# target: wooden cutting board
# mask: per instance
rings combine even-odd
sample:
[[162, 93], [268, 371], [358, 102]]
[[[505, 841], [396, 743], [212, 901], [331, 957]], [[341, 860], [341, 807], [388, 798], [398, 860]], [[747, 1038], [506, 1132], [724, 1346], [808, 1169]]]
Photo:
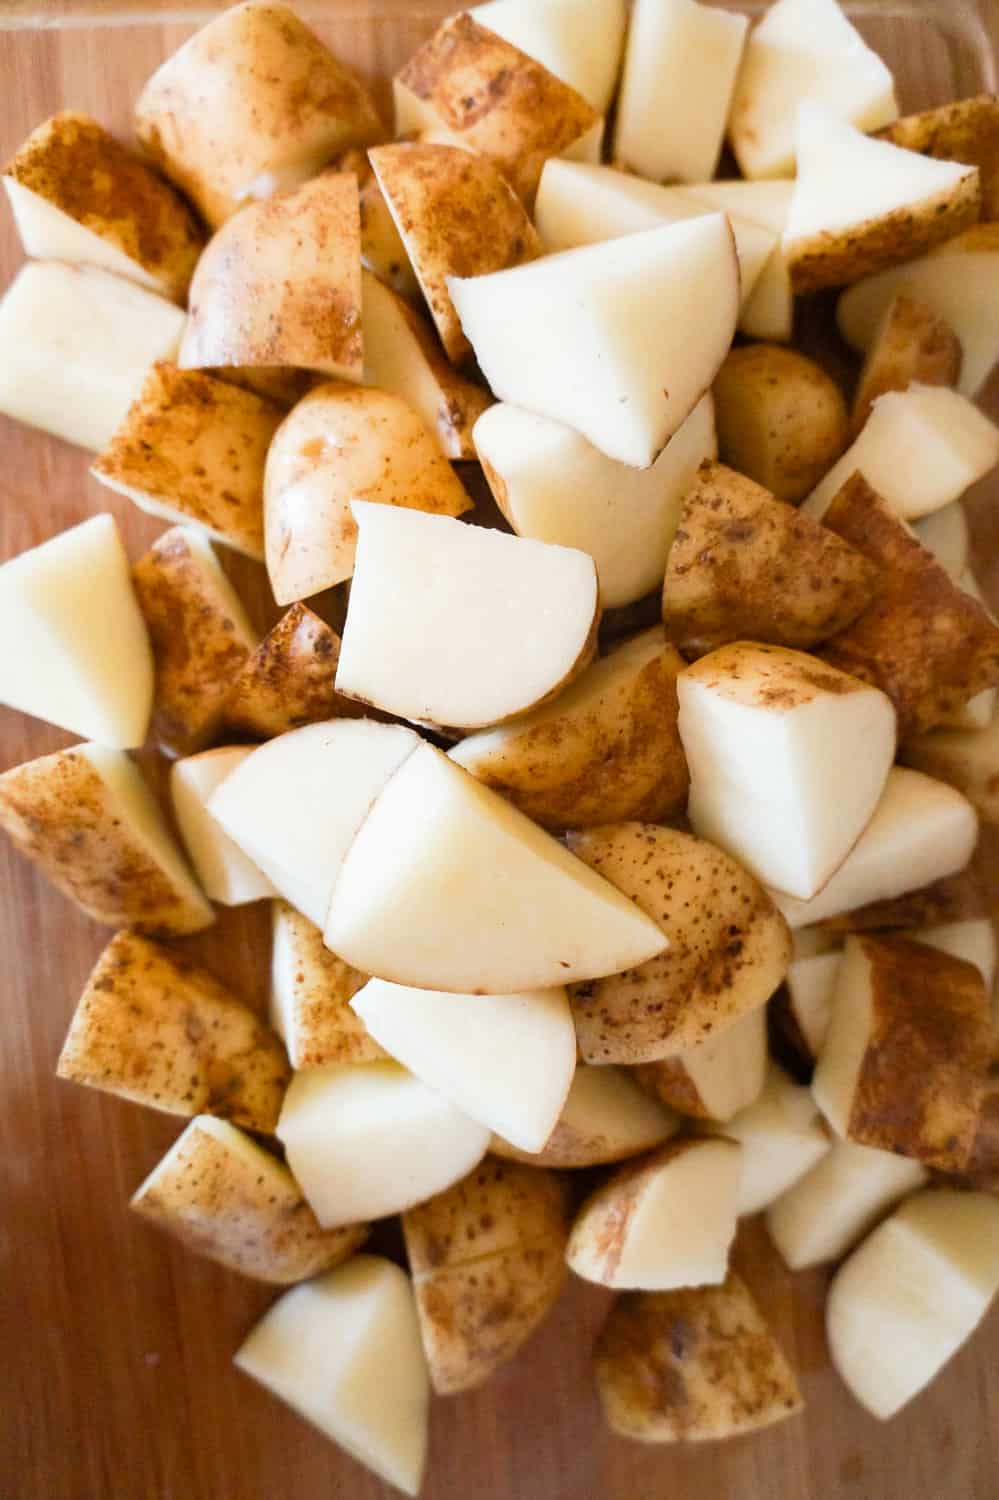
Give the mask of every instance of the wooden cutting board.
[[[0, 840], [0, 1090], [0, 1500], [375, 1500], [390, 1492], [235, 1370], [230, 1356], [273, 1294], [186, 1254], [129, 1215], [128, 1197], [179, 1131], [178, 1122], [54, 1080], [53, 1067], [80, 989], [108, 934], [79, 915]], [[829, 1367], [822, 1333], [824, 1275], [788, 1276], [758, 1226], [749, 1226], [740, 1242], [739, 1260], [801, 1375], [808, 1412], [769, 1434], [699, 1451], [645, 1449], [606, 1435], [589, 1374], [589, 1351], [609, 1298], [577, 1282], [519, 1359], [481, 1392], [435, 1404], [427, 1500], [930, 1500], [995, 1500], [999, 1493], [999, 1309], [931, 1390], [888, 1427], [872, 1421], [852, 1403]], [[84, 22], [75, 0], [7, 0], [0, 15], [20, 30], [0, 33], [0, 149], [5, 157], [35, 123], [62, 106], [84, 109], [127, 132], [130, 102], [149, 73], [190, 31], [191, 3], [173, 4], [174, 24], [137, 23], [138, 5], [95, 0], [101, 23]], [[162, 528], [88, 478], [86, 454], [0, 419], [0, 557], [7, 558], [100, 509], [115, 512], [134, 558]], [[426, 35], [440, 0], [418, 8], [399, 0], [332, 0], [311, 10], [339, 54], [376, 81], [387, 105], [387, 77]], [[887, 6], [871, 22], [876, 41], [900, 72], [904, 104], [911, 109], [968, 91], [976, 44], [894, 16], [908, 7]], [[265, 1002], [268, 957], [262, 909], [222, 913], [213, 932], [184, 943], [258, 1006]], [[71, 738], [45, 725], [0, 709], [0, 769], [61, 747]], [[237, 559], [227, 565], [262, 627], [274, 619], [262, 569]], [[999, 551], [991, 510], [994, 488], [974, 500], [980, 563], [994, 578]], [[0, 214], [0, 271], [7, 282], [21, 258], [6, 213]], [[68, 13], [68, 29], [23, 30], [31, 21], [48, 28]], [[1, 649], [25, 650], [15, 638]], [[980, 0], [987, 16], [997, 0]]]

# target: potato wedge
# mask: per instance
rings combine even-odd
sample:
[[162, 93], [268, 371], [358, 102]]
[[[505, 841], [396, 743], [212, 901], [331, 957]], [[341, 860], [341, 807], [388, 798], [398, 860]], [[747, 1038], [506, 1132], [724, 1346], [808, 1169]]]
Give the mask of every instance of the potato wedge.
[[617, 1300], [598, 1338], [595, 1353], [596, 1382], [607, 1423], [617, 1435], [649, 1443], [695, 1442], [734, 1437], [773, 1425], [800, 1412], [804, 1404], [795, 1376], [744, 1282], [731, 1270], [722, 1285], [655, 1293], [629, 1293]]
[[230, 731], [260, 739], [270, 739], [303, 726], [342, 716], [356, 716], [359, 705], [335, 693], [334, 681], [341, 641], [336, 632], [302, 602], [295, 602], [249, 656], [234, 679], [224, 707], [225, 725]]
[[959, 790], [972, 802], [983, 822], [992, 825], [999, 825], [999, 714], [987, 728], [970, 730], [939, 728], [910, 738], [900, 752], [905, 764], [938, 778]]
[[671, 1057], [708, 1038], [715, 1040], [744, 1016], [764, 1004], [782, 980], [791, 955], [790, 934], [768, 895], [735, 861], [714, 846], [685, 833], [648, 824], [623, 823], [571, 834], [571, 851], [631, 899], [659, 925], [670, 944], [665, 953], [623, 973], [572, 986], [570, 994], [581, 1054], [586, 1063], [639, 1063]]
[[333, 1268], [357, 1250], [367, 1237], [367, 1225], [345, 1226], [335, 1230], [322, 1230], [288, 1168], [230, 1122], [208, 1115], [198, 1115], [132, 1196], [130, 1206], [148, 1222], [170, 1234], [187, 1248], [241, 1274], [276, 1285], [291, 1285]]
[[401, 237], [365, 151], [356, 147], [350, 148], [336, 159], [335, 165], [341, 171], [353, 173], [358, 180], [361, 235], [361, 265], [402, 297], [417, 301], [420, 295], [420, 288]]
[[221, 782], [252, 753], [252, 746], [225, 746], [176, 760], [170, 770], [169, 785], [175, 820], [201, 885], [211, 900], [233, 906], [268, 898], [276, 894], [270, 881], [228, 836], [207, 808], [208, 801]]
[[123, 752], [85, 743], [17, 766], [0, 776], [0, 825], [21, 852], [34, 861], [50, 881], [93, 919], [111, 927], [132, 926], [138, 930], [167, 935], [182, 935], [204, 929], [216, 918], [170, 834], [156, 798], [134, 762]]
[[962, 359], [961, 343], [953, 329], [931, 306], [901, 291], [888, 306], [867, 352], [852, 406], [851, 433], [854, 438], [858, 437], [870, 415], [873, 404], [879, 397], [891, 391], [904, 391], [912, 384], [954, 387], [959, 381]]
[[554, 4], [535, 5], [534, 0], [486, 0], [472, 9], [473, 19], [535, 59], [585, 97], [601, 114], [609, 108], [615, 91], [627, 24], [627, 12], [624, 0], [559, 0]]
[[279, 1038], [205, 968], [133, 931], [121, 931], [107, 945], [88, 980], [59, 1057], [57, 1075], [167, 1113], [190, 1118], [211, 1113], [254, 1132], [273, 1133], [291, 1070]]
[[668, 560], [663, 590], [663, 616], [668, 636], [687, 657], [697, 657], [735, 640], [754, 640], [807, 649], [847, 628], [873, 600], [878, 574], [876, 566], [824, 527], [773, 496], [768, 490], [724, 465], [705, 462], [687, 493]]
[[492, 1154], [529, 1165], [559, 1168], [583, 1168], [621, 1161], [659, 1146], [678, 1130], [679, 1120], [636, 1087], [629, 1070], [606, 1066], [592, 1067], [579, 1063], [559, 1120], [541, 1153], [526, 1153], [494, 1134], [489, 1149]]
[[763, 1088], [767, 1061], [767, 1008], [762, 1005], [748, 1013], [714, 1039], [709, 1038], [673, 1057], [638, 1066], [635, 1070], [636, 1081], [664, 1105], [682, 1115], [698, 1119], [727, 1121], [753, 1103]]
[[830, 1149], [831, 1139], [820, 1117], [818, 1108], [808, 1089], [797, 1085], [776, 1063], [770, 1062], [762, 1092], [751, 1105], [723, 1124], [706, 1123], [702, 1128], [710, 1134], [738, 1144], [741, 1151], [735, 1210], [741, 1218], [750, 1216], [765, 1208], [814, 1167]]
[[982, 219], [989, 221], [999, 219], [999, 102], [993, 94], [980, 94], [901, 118], [877, 132], [878, 137], [895, 145], [939, 159], [976, 165], [979, 169], [982, 194]]
[[321, 930], [283, 899], [275, 899], [272, 905], [272, 939], [270, 1021], [284, 1042], [293, 1068], [297, 1071], [339, 1063], [363, 1063], [384, 1059], [387, 1054], [369, 1034], [362, 1020], [350, 1006], [350, 999], [364, 986], [367, 977], [352, 968], [324, 946]]

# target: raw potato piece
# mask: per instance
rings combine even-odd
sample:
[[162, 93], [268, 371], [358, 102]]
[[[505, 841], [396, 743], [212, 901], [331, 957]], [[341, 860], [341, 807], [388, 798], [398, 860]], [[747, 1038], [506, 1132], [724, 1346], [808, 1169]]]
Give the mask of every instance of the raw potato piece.
[[278, 899], [273, 902], [270, 1015], [271, 1024], [284, 1041], [291, 1065], [297, 1072], [336, 1063], [365, 1063], [384, 1059], [386, 1055], [349, 1004], [352, 998], [366, 984], [366, 976], [350, 967], [324, 946], [321, 930], [285, 901]]
[[402, 240], [447, 355], [457, 365], [472, 352], [448, 293], [448, 276], [473, 277], [534, 260], [541, 252], [540, 240], [515, 192], [491, 161], [456, 146], [400, 142], [372, 148], [368, 157]]
[[403, 1271], [385, 1259], [359, 1254], [343, 1266], [284, 1295], [257, 1324], [235, 1356], [235, 1364], [306, 1418], [352, 1457], [410, 1496], [418, 1495], [425, 1467], [428, 1436], [429, 1382], [411, 1285]]
[[556, 1247], [562, 1260], [569, 1226], [568, 1194], [564, 1180], [552, 1172], [527, 1168], [489, 1156], [473, 1171], [445, 1191], [408, 1210], [402, 1217], [407, 1256], [414, 1279], [419, 1281], [442, 1269], [450, 1269], [524, 1246], [541, 1244]]
[[753, 1104], [723, 1124], [705, 1124], [704, 1129], [739, 1145], [741, 1149], [736, 1213], [741, 1217], [750, 1216], [765, 1208], [814, 1166], [830, 1148], [830, 1140], [808, 1089], [798, 1086], [774, 1063], [770, 1063], [764, 1088]]
[[352, 173], [358, 178], [362, 266], [379, 278], [402, 297], [418, 299], [420, 294], [418, 283], [401, 238], [365, 152], [357, 148], [350, 148], [336, 160], [338, 170]]
[[795, 137], [799, 106], [805, 100], [817, 101], [864, 131], [874, 130], [898, 118], [892, 74], [849, 21], [836, 0], [777, 0], [750, 34], [729, 121], [729, 136], [743, 176], [751, 179], [794, 175]]
[[207, 803], [216, 788], [251, 752], [250, 747], [237, 746], [214, 749], [175, 761], [170, 772], [170, 790], [176, 822], [201, 885], [211, 900], [234, 906], [270, 897], [276, 893], [272, 884], [227, 835], [208, 809]]
[[357, 78], [341, 65], [293, 11], [280, 4], [244, 4], [228, 10], [204, 27], [161, 66], [146, 84], [135, 109], [138, 139], [160, 169], [191, 197], [207, 222], [216, 228], [248, 199], [263, 198], [313, 177], [339, 150], [375, 139], [381, 127], [371, 96]]
[[568, 425], [501, 402], [493, 406], [477, 420], [473, 436], [477, 455], [500, 510], [516, 534], [589, 552], [596, 564], [602, 605], [609, 609], [637, 602], [661, 584], [682, 501], [701, 461], [717, 456], [713, 403], [710, 394], [704, 396], [649, 468], [637, 469], [612, 461]]
[[150, 634], [156, 673], [153, 728], [163, 744], [178, 753], [189, 753], [207, 744], [220, 731], [225, 701], [235, 673], [240, 670], [259, 642], [233, 586], [223, 572], [207, 538], [197, 528], [177, 526], [162, 534], [133, 568], [133, 585]]
[[640, 966], [572, 988], [571, 998], [581, 1055], [589, 1063], [643, 1063], [683, 1054], [692, 1046], [724, 1037], [746, 1014], [760, 1008], [780, 984], [791, 955], [790, 935], [768, 896], [746, 872], [720, 850], [685, 833], [652, 825], [625, 823], [571, 835], [570, 846], [579, 857], [629, 897], [658, 924], [670, 943], [666, 951]]
[[86, 743], [15, 767], [0, 776], [0, 825], [20, 851], [35, 862], [52, 883], [93, 919], [111, 927], [131, 926], [142, 931], [178, 936], [204, 929], [214, 921], [214, 914], [171, 837], [155, 797], [133, 761], [120, 751]]
[[986, 729], [939, 729], [911, 738], [902, 749], [902, 757], [906, 764], [948, 783], [959, 790], [974, 806], [983, 822], [992, 825], [999, 824], [999, 714]]
[[[337, 692], [405, 718], [468, 729], [499, 723], [537, 706], [569, 685], [589, 665], [595, 650], [599, 605], [596, 571], [592, 559], [582, 552], [521, 538], [397, 506], [355, 501], [352, 508], [358, 532], [354, 577], [336, 677]], [[525, 637], [533, 643], [529, 654], [522, 649]]]
[[331, 1065], [293, 1074], [275, 1131], [286, 1150], [287, 1162], [321, 1224], [329, 1229], [401, 1212], [447, 1188], [474, 1168], [486, 1152], [490, 1133], [394, 1063], [380, 1061], [363, 1064]]
[[686, 1139], [671, 1143], [619, 1169], [585, 1201], [574, 1222], [565, 1256], [571, 1269], [583, 1278], [612, 1288], [658, 1291], [725, 1281], [729, 1250], [736, 1228], [736, 1202], [740, 1169], [740, 1148], [731, 1141]]
[[739, 329], [749, 338], [788, 342], [793, 332], [794, 300], [789, 273], [783, 255], [781, 240], [794, 187], [793, 181], [781, 180], [726, 180], [691, 185], [690, 194], [709, 206], [740, 216], [775, 236], [776, 242], [740, 314]]
[[36, 127], [4, 169], [3, 181], [26, 256], [31, 258], [97, 266], [128, 279], [183, 305], [191, 276], [205, 239], [186, 202], [140, 158], [123, 147], [95, 121], [82, 113], [65, 111]]
[[[841, 944], [843, 933], [854, 931], [885, 931], [923, 928], [948, 924], [960, 924], [987, 917], [991, 909], [977, 861], [968, 865], [969, 851], [963, 866], [954, 874], [944, 876], [906, 894], [871, 902], [822, 921], [818, 927], [795, 933], [796, 946], [799, 941], [824, 942], [832, 948]], [[975, 817], [968, 818], [969, 809], [953, 790], [942, 783], [896, 766], [890, 775], [886, 795], [901, 782], [913, 783], [952, 806], [962, 807], [966, 823], [975, 828]], [[900, 860], [905, 864], [907, 856], [901, 855]]]
[[[729, 348], [738, 316], [739, 270], [731, 229], [725, 215], [710, 214], [555, 255], [509, 270], [449, 283], [451, 295], [488, 383], [497, 397], [574, 427], [608, 457], [639, 467], [650, 466], [708, 389]], [[531, 359], [523, 357], [523, 332], [532, 330]]]
[[286, 1166], [247, 1135], [225, 1121], [204, 1114], [195, 1118], [133, 1196], [130, 1206], [152, 1224], [172, 1235], [185, 1247], [239, 1273], [276, 1285], [290, 1285], [331, 1269], [356, 1251], [368, 1235], [365, 1224], [323, 1231]]
[[133, 500], [142, 510], [172, 522], [195, 522], [214, 540], [262, 561], [264, 554], [263, 519], [264, 465], [270, 443], [284, 416], [280, 406], [200, 371], [182, 370], [161, 362], [153, 368], [136, 402], [90, 471], [101, 483]]
[[695, 831], [731, 853], [762, 882], [804, 899], [816, 894], [844, 860], [874, 812], [895, 753], [895, 714], [885, 695], [807, 655], [777, 647], [742, 642], [726, 646], [701, 659], [678, 677], [679, 725], [692, 779], [688, 814]]
[[992, 994], [997, 966], [997, 942], [994, 922], [988, 917], [919, 928], [913, 935], [915, 940], [970, 963], [979, 969], [988, 993]]
[[0, 301], [0, 412], [86, 449], [101, 450], [108, 444], [140, 392], [151, 364], [175, 358], [185, 326], [185, 314], [173, 304], [100, 268], [31, 261], [22, 267]]
[[637, 1081], [664, 1104], [682, 1115], [700, 1119], [726, 1121], [753, 1103], [763, 1088], [767, 1057], [767, 1006], [762, 1005], [748, 1013], [715, 1039], [709, 1038], [676, 1056], [636, 1068]]
[[128, 561], [114, 517], [102, 513], [8, 560], [0, 569], [0, 630], [9, 642], [21, 642], [0, 657], [0, 703], [115, 748], [139, 747], [146, 737], [153, 696], [153, 660], [145, 626], [132, 586]]
[[736, 470], [770, 490], [778, 499], [794, 504], [805, 498], [839, 457], [849, 438], [846, 406], [839, 388], [819, 365], [797, 351], [768, 344], [751, 344], [732, 349], [718, 372], [713, 386], [719, 446], [722, 459]]
[[273, 1032], [206, 969], [134, 932], [122, 931], [111, 940], [88, 979], [58, 1061], [57, 1074], [61, 1078], [101, 1090], [160, 1111], [189, 1118], [202, 1114], [216, 1115], [252, 1131], [273, 1133], [290, 1073], [283, 1047]]
[[577, 159], [593, 159], [598, 155], [603, 121], [583, 97], [526, 54], [464, 13], [447, 19], [394, 78], [396, 136], [415, 134], [422, 139], [463, 147], [492, 161], [530, 209], [545, 160], [552, 156], [571, 155]]
[[[341, 867], [325, 935], [329, 947], [364, 971], [397, 983], [458, 993], [504, 994], [549, 987], [619, 971], [663, 952], [668, 940], [652, 920], [546, 833], [430, 745], [421, 744], [390, 779], [359, 830]], [[464, 934], [461, 944], [454, 941], [455, 930]]]
[[692, 183], [713, 178], [717, 166], [748, 27], [747, 18], [685, 0], [637, 0], [631, 12], [613, 145], [613, 160], [644, 178]]
[[357, 180], [350, 174], [327, 171], [298, 189], [247, 207], [219, 230], [208, 245], [195, 272], [190, 291], [190, 315], [177, 361], [182, 368], [241, 366], [300, 367], [358, 383], [363, 377], [360, 222]]
[[887, 308], [866, 356], [853, 403], [851, 422], [852, 436], [858, 437], [879, 397], [893, 391], [906, 391], [911, 385], [955, 387], [961, 373], [962, 353], [960, 341], [947, 322], [929, 306], [900, 292]]
[[491, 1154], [526, 1163], [558, 1168], [583, 1168], [623, 1160], [657, 1147], [677, 1131], [679, 1120], [640, 1091], [627, 1070], [606, 1066], [595, 1067], [579, 1064], [558, 1122], [541, 1153], [523, 1153], [495, 1135], [489, 1147]]
[[472, 502], [419, 415], [399, 397], [377, 390], [324, 382], [303, 399], [283, 421], [267, 456], [264, 490], [267, 567], [274, 598], [282, 605], [310, 596], [352, 577], [358, 531], [351, 502], [363, 500], [455, 517], [470, 508]]
[[828, 1033], [836, 985], [842, 958], [841, 952], [835, 951], [795, 959], [790, 965], [786, 978], [789, 1011], [808, 1059], [814, 1060], [820, 1055]]
[[834, 996], [830, 1028], [813, 1078], [813, 1094], [827, 1120], [840, 1137], [910, 1157], [947, 1173], [966, 1168], [973, 1148], [992, 1047], [990, 1002], [980, 973], [972, 964], [901, 937], [850, 937], [847, 942]]
[[232, 686], [223, 712], [227, 729], [259, 739], [270, 739], [306, 725], [341, 716], [356, 716], [358, 706], [336, 694], [334, 681], [340, 646], [339, 636], [303, 603], [293, 604], [244, 663]]
[[832, 1362], [854, 1397], [876, 1417], [887, 1421], [930, 1383], [978, 1325], [999, 1287], [999, 1205], [994, 1198], [939, 1188], [926, 1191], [908, 1200], [857, 1249], [833, 1279], [826, 1310], [826, 1327]]
[[743, 1281], [731, 1271], [722, 1285], [654, 1294], [629, 1294], [616, 1301], [599, 1337], [595, 1353], [596, 1380], [607, 1423], [617, 1435], [649, 1443], [698, 1442], [739, 1436], [768, 1427], [800, 1412], [804, 1404], [793, 1373]]
[[270, 879], [280, 894], [319, 927], [326, 921], [333, 889], [345, 854], [377, 796], [398, 766], [421, 743], [417, 734], [402, 726], [343, 719], [303, 727], [258, 747], [217, 790], [209, 802], [210, 811], [233, 840]]
[[543, 65], [551, 73], [577, 91], [601, 114], [606, 112], [612, 100], [619, 71], [627, 21], [625, 0], [527, 0], [489, 0], [470, 11], [473, 19]]
[[682, 659], [657, 628], [630, 639], [599, 660], [554, 701], [504, 726], [467, 737], [451, 750], [449, 757], [543, 826], [556, 830], [637, 819], [653, 823], [679, 811], [685, 803], [688, 785], [686, 763], [676, 727], [676, 674], [685, 667]]
[[873, 598], [878, 574], [875, 566], [832, 533], [742, 475], [719, 464], [704, 463], [687, 494], [668, 560], [663, 592], [663, 618], [669, 638], [688, 656], [702, 655], [735, 640], [753, 640], [806, 649], [840, 632], [853, 622]]
[[899, 119], [878, 133], [880, 137], [906, 149], [944, 160], [955, 160], [979, 167], [982, 191], [982, 218], [991, 222], [999, 218], [999, 102], [992, 94], [981, 94]]

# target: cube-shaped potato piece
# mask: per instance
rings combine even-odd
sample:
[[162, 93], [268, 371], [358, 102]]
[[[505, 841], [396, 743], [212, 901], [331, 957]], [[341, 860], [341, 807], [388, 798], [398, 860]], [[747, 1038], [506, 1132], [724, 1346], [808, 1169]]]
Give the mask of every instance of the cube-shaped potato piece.
[[321, 930], [286, 901], [274, 900], [272, 914], [272, 948], [270, 1014], [272, 1024], [285, 1043], [292, 1066], [297, 1070], [320, 1067], [333, 1063], [363, 1063], [385, 1058], [387, 1053], [369, 1035], [362, 1020], [350, 1006], [350, 1000], [364, 985], [368, 977], [353, 969], [324, 945]]

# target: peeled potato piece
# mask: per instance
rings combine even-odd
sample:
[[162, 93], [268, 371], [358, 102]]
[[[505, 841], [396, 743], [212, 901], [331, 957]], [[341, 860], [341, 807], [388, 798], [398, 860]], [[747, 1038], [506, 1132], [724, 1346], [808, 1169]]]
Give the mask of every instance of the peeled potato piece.
[[284, 1042], [293, 1067], [297, 1072], [334, 1063], [363, 1063], [384, 1059], [387, 1054], [369, 1034], [359, 1015], [350, 1007], [351, 998], [366, 984], [366, 978], [325, 947], [320, 929], [284, 900], [273, 901], [270, 1015], [271, 1023]]
[[665, 1105], [683, 1115], [699, 1119], [727, 1121], [753, 1103], [763, 1088], [767, 1061], [767, 1009], [762, 1005], [724, 1030], [716, 1039], [709, 1038], [673, 1057], [640, 1066], [636, 1069], [637, 1081]]
[[834, 951], [797, 958], [791, 963], [786, 978], [788, 1010], [798, 1038], [808, 1059], [813, 1060], [820, 1055], [828, 1031], [839, 968], [842, 960], [841, 952]]
[[677, 1131], [679, 1120], [640, 1090], [628, 1070], [607, 1066], [592, 1067], [579, 1063], [562, 1112], [550, 1137], [539, 1153], [524, 1153], [494, 1134], [489, 1149], [495, 1155], [533, 1165], [560, 1168], [583, 1168], [628, 1159], [658, 1146]]
[[892, 391], [904, 391], [912, 385], [953, 387], [958, 383], [962, 361], [961, 342], [949, 324], [927, 304], [901, 292], [887, 308], [866, 356], [852, 407], [851, 426], [853, 437], [859, 436], [878, 398]]
[[831, 1142], [819, 1116], [819, 1111], [808, 1090], [798, 1085], [779, 1067], [771, 1061], [762, 1092], [751, 1105], [723, 1124], [707, 1123], [703, 1128], [741, 1147], [736, 1204], [736, 1210], [740, 1217], [750, 1216], [765, 1208], [814, 1166], [830, 1148]]
[[234, 906], [266, 898], [275, 894], [273, 885], [228, 836], [208, 809], [207, 804], [215, 789], [251, 752], [251, 747], [235, 746], [217, 748], [175, 761], [170, 772], [170, 792], [177, 825], [202, 887], [211, 900]]
[[991, 221], [999, 217], [999, 102], [993, 94], [980, 94], [898, 119], [878, 132], [879, 137], [911, 151], [919, 152], [938, 159], [973, 164], [979, 168], [982, 192], [982, 218]]
[[290, 607], [244, 663], [233, 682], [223, 710], [227, 729], [259, 739], [270, 739], [300, 727], [342, 716], [356, 716], [359, 706], [335, 693], [334, 680], [341, 642], [335, 631], [303, 603], [297, 602]]
[[910, 738], [902, 749], [901, 756], [906, 764], [948, 783], [967, 797], [985, 824], [999, 825], [999, 715], [995, 715], [986, 729], [959, 729], [941, 728]]
[[339, 170], [355, 174], [358, 181], [361, 235], [361, 265], [402, 297], [417, 300], [420, 294], [419, 285], [391, 213], [364, 150], [357, 148], [350, 148], [338, 157], [335, 164]]
[[487, 0], [470, 11], [474, 20], [530, 56], [582, 95], [598, 111], [604, 113], [612, 101], [618, 74], [627, 23], [625, 0], [545, 0], [541, 5], [532, 0]]

